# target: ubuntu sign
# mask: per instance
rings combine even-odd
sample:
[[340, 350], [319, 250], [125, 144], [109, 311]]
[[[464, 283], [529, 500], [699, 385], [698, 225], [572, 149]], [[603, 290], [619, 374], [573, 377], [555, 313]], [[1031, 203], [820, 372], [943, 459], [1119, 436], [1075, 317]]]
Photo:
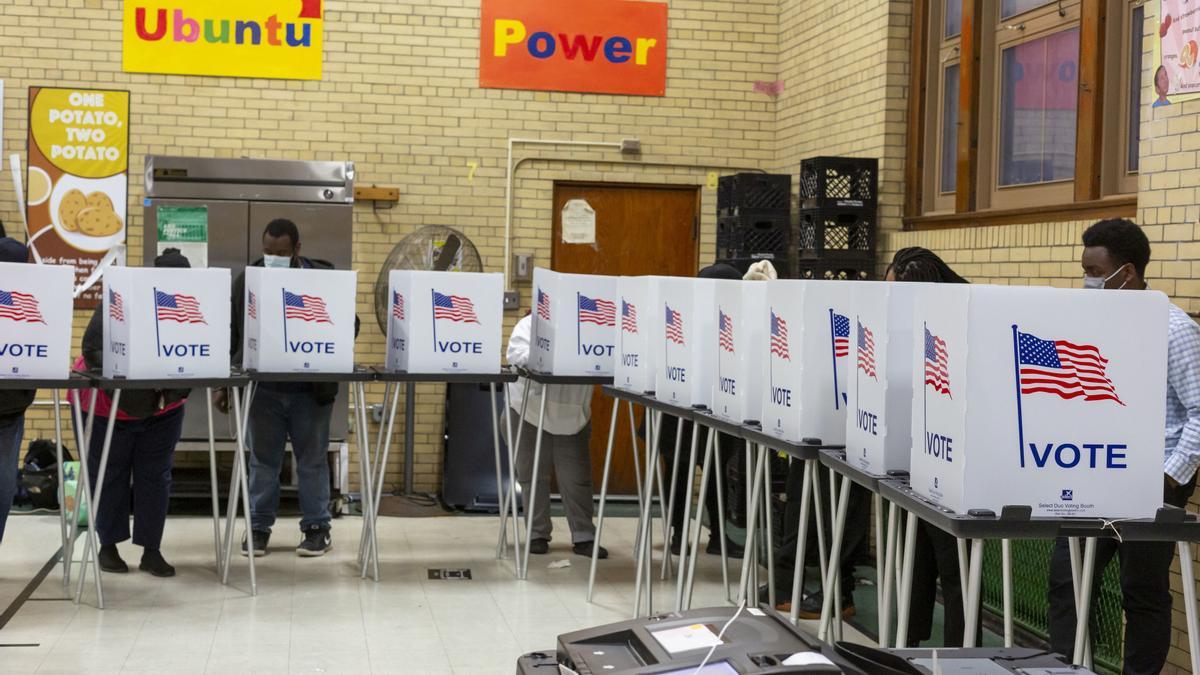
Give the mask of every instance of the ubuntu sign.
[[207, 0], [203, 2], [184, 0], [124, 0], [123, 5], [123, 69], [132, 72], [317, 80], [322, 78], [323, 18], [322, 0]]
[[667, 50], [667, 4], [626, 0], [575, 0], [571, 2], [547, 2], [543, 0], [482, 0], [480, 47], [480, 87], [659, 96], [665, 95]]

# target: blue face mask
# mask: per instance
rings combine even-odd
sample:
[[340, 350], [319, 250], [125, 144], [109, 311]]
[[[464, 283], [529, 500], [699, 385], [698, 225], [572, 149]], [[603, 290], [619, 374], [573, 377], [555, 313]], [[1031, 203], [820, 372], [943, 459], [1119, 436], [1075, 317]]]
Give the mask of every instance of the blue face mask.
[[292, 258], [287, 256], [279, 256], [267, 254], [264, 254], [263, 258], [264, 266], [268, 268], [281, 268], [285, 269], [291, 267]]

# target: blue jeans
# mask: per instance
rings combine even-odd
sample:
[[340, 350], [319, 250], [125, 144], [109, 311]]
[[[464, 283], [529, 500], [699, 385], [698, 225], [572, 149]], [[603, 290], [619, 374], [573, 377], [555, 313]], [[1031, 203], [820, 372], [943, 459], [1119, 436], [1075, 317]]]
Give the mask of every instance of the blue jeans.
[[[184, 414], [183, 407], [162, 414], [138, 420], [118, 420], [115, 424], [104, 479], [101, 501], [95, 515], [97, 534], [102, 545], [112, 545], [130, 539], [130, 515], [132, 511], [134, 521], [132, 542], [152, 552], [160, 549], [169, 506], [174, 452], [181, 435]], [[97, 416], [88, 448], [88, 467], [92, 490], [95, 495], [105, 434], [109, 419]]]
[[276, 519], [280, 495], [280, 475], [287, 442], [290, 438], [299, 479], [299, 499], [302, 512], [301, 529], [315, 525], [328, 527], [330, 520], [330, 474], [327, 457], [333, 404], [318, 405], [309, 391], [286, 391], [263, 385], [256, 390], [250, 411], [248, 438], [251, 451], [249, 484], [252, 530], [269, 532]]
[[17, 472], [20, 459], [20, 451], [24, 430], [24, 414], [19, 416], [0, 425], [0, 542], [2, 544], [6, 521], [17, 491]]

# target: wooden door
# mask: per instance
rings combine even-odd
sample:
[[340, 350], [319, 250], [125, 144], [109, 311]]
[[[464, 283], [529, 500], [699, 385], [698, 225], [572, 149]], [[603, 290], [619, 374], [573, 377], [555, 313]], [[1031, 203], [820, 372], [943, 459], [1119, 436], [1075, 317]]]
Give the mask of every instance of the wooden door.
[[[694, 276], [698, 269], [698, 212], [700, 200], [699, 187], [660, 186], [629, 184], [602, 184], [556, 183], [554, 188], [552, 268], [558, 272], [633, 276], [637, 275]], [[618, 417], [618, 427], [610, 473], [609, 494], [632, 495], [637, 491], [632, 457], [628, 414], [623, 405]], [[597, 389], [592, 401], [592, 428], [591, 451], [594, 482], [598, 491], [601, 481], [613, 401]], [[562, 213], [564, 205], [572, 199], [584, 199], [596, 213], [595, 243], [563, 243], [562, 238]], [[642, 413], [639, 409], [636, 423], [641, 424]]]

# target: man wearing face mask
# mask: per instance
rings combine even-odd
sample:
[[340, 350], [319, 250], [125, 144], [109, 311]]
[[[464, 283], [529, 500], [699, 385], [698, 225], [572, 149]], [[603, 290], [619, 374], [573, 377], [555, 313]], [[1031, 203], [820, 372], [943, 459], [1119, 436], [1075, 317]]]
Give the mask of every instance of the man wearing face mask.
[[[1176, 550], [1172, 542], [1122, 542], [1112, 539], [1099, 539], [1096, 548], [1095, 575], [1097, 586], [1114, 554], [1119, 557], [1123, 607], [1125, 614], [1124, 675], [1147, 675], [1160, 673], [1166, 661], [1171, 641], [1172, 609], [1169, 570]], [[1163, 502], [1180, 507], [1185, 507], [1195, 487], [1197, 469], [1200, 465], [1200, 328], [1179, 306], [1169, 305], [1168, 354]], [[1124, 218], [1099, 221], [1083, 233], [1084, 288], [1142, 290], [1148, 288], [1143, 276], [1150, 258], [1150, 242], [1139, 226]], [[1049, 581], [1049, 631], [1052, 650], [1064, 654], [1073, 654], [1076, 623], [1074, 588], [1067, 540], [1059, 538], [1052, 554]]]
[[[287, 442], [291, 442], [299, 480], [298, 491], [302, 516], [300, 527], [303, 537], [295, 552], [302, 557], [321, 556], [332, 548], [329, 504], [331, 495], [328, 456], [330, 422], [339, 386], [335, 383], [280, 383], [262, 382], [257, 386], [251, 405], [247, 434], [251, 453], [249, 483], [251, 510], [251, 545], [254, 556], [265, 556], [280, 497], [280, 474]], [[302, 257], [300, 235], [296, 224], [286, 219], [276, 219], [267, 224], [262, 237], [263, 257], [250, 266], [320, 270], [334, 268], [330, 262]], [[245, 278], [244, 272], [235, 280], [232, 290], [232, 335], [231, 348], [234, 364], [242, 363]], [[226, 391], [215, 392], [214, 402], [222, 412], [228, 412], [229, 400]], [[357, 337], [360, 321], [355, 317], [355, 333]], [[249, 555], [244, 539], [241, 554]]]

